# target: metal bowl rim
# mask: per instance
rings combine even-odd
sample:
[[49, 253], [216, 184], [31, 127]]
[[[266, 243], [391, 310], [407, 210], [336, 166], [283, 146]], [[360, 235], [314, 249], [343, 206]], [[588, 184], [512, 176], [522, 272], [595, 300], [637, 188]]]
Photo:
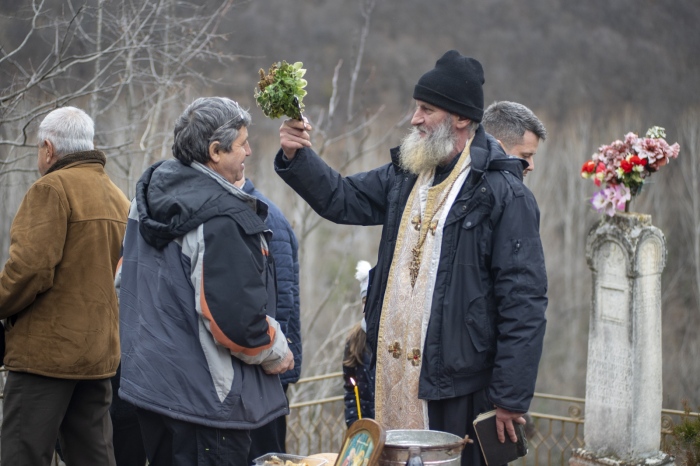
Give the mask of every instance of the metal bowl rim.
[[397, 450], [405, 450], [411, 447], [418, 447], [423, 451], [446, 450], [452, 450], [455, 448], [463, 449], [465, 445], [463, 440], [457, 436], [446, 432], [436, 431], [426, 431], [429, 432], [438, 432], [452, 436], [460, 440], [455, 440], [454, 442], [437, 445], [422, 445], [419, 443], [411, 443], [401, 444], [401, 445], [389, 443], [389, 432], [414, 432], [422, 430], [408, 429], [387, 430], [386, 442], [385, 440], [384, 449]]

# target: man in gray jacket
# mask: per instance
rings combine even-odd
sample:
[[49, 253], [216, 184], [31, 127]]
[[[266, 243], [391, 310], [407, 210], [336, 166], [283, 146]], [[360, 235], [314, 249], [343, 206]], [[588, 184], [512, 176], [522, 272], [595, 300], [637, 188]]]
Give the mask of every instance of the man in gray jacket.
[[293, 355], [276, 319], [275, 268], [269, 257], [270, 232], [265, 223], [267, 206], [233, 186], [243, 175], [245, 158], [252, 154], [247, 139], [251, 116], [234, 101], [219, 97], [196, 99], [178, 119], [175, 126], [173, 152], [176, 159], [155, 163], [139, 180], [129, 216], [124, 242], [122, 266], [118, 275], [122, 354], [120, 398], [136, 406], [147, 456], [152, 465], [246, 465], [250, 441], [249, 431], [288, 413], [288, 405], [278, 375], [294, 367]]
[[[544, 334], [547, 284], [543, 252], [539, 234], [539, 211], [533, 194], [521, 183], [526, 161], [507, 157], [496, 140], [487, 135], [479, 123], [483, 115], [483, 69], [478, 61], [451, 49], [417, 81], [413, 94], [416, 104], [411, 130], [399, 147], [391, 150], [392, 162], [373, 170], [345, 177], [333, 170], [311, 150], [310, 127], [306, 122], [286, 120], [280, 129], [281, 149], [274, 160], [277, 173], [323, 217], [340, 224], [383, 225], [377, 263], [371, 274], [366, 311], [368, 343], [373, 347], [376, 371], [375, 418], [387, 429], [407, 428], [439, 430], [474, 438], [472, 422], [478, 414], [496, 408], [496, 430], [500, 441], [516, 441], [514, 422], [522, 424], [533, 395]], [[462, 465], [484, 464], [477, 444], [467, 446], [462, 455]]]

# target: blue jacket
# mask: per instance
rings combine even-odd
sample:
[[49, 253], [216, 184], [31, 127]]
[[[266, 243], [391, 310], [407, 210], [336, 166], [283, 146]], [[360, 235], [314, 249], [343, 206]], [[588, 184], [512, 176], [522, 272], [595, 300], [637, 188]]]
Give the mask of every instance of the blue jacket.
[[[514, 412], [527, 412], [533, 395], [546, 324], [547, 282], [543, 251], [539, 234], [539, 212], [535, 198], [522, 182], [523, 165], [520, 160], [507, 158], [497, 141], [480, 126], [470, 146], [471, 168], [469, 175], [448, 213], [445, 225], [421, 368], [418, 397], [425, 400], [437, 400], [458, 397], [486, 388], [490, 399], [495, 405]], [[378, 330], [386, 286], [402, 215], [417, 177], [400, 168], [398, 149], [392, 149], [392, 162], [373, 170], [344, 177], [331, 168], [309, 148], [303, 148], [288, 162], [280, 149], [275, 160], [276, 171], [319, 215], [335, 223], [361, 225], [383, 225], [376, 266], [371, 272], [366, 307], [367, 341], [374, 351], [388, 351], [377, 347]]]
[[277, 283], [277, 310], [276, 319], [287, 339], [289, 346], [293, 353], [295, 364], [294, 369], [287, 371], [280, 375], [280, 379], [283, 385], [297, 382], [300, 377], [302, 361], [302, 349], [300, 315], [298, 243], [292, 227], [279, 208], [260, 192], [255, 187], [250, 179], [246, 179], [242, 190], [267, 204], [268, 208], [267, 224], [272, 231], [272, 238], [269, 244], [270, 252], [275, 264]]
[[202, 164], [186, 166], [175, 159], [152, 165], [139, 180], [129, 216], [123, 250], [123, 260], [116, 279], [120, 300], [121, 376], [120, 397], [135, 406], [179, 420], [221, 429], [254, 429], [288, 413], [287, 401], [278, 376], [266, 374], [262, 368], [271, 369], [281, 362], [289, 350], [284, 335], [275, 319], [276, 299], [274, 264], [267, 259], [269, 231], [264, 222], [266, 206], [242, 192]]

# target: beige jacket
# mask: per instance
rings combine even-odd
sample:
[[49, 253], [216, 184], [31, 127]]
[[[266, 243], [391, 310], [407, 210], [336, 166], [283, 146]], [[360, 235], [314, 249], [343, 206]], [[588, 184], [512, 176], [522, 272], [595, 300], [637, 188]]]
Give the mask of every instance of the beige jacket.
[[33, 184], [23, 199], [12, 225], [9, 258], [0, 274], [0, 318], [7, 318], [5, 365], [11, 370], [67, 379], [99, 379], [115, 375], [120, 357], [117, 298], [113, 283], [128, 214], [129, 202], [121, 190], [114, 185], [104, 171], [105, 156], [97, 150], [67, 155], [52, 166], [48, 173]]

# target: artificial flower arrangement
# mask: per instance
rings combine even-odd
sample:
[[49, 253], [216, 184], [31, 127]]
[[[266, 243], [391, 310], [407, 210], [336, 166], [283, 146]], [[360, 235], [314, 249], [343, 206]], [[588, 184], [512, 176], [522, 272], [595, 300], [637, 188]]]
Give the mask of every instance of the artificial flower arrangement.
[[588, 179], [592, 179], [597, 186], [605, 186], [602, 190], [596, 193], [591, 200], [593, 207], [599, 212], [603, 212], [610, 216], [614, 215], [617, 210], [627, 210], [632, 197], [639, 193], [646, 179], [673, 158], [677, 158], [680, 148], [678, 142], [670, 146], [664, 138], [666, 137], [664, 128], [654, 126], [648, 130], [644, 137], [639, 137], [634, 133], [630, 132], [625, 136], [624, 141], [617, 140], [610, 144], [600, 146], [597, 152], [593, 154], [591, 159], [584, 163], [581, 170], [581, 177]]

